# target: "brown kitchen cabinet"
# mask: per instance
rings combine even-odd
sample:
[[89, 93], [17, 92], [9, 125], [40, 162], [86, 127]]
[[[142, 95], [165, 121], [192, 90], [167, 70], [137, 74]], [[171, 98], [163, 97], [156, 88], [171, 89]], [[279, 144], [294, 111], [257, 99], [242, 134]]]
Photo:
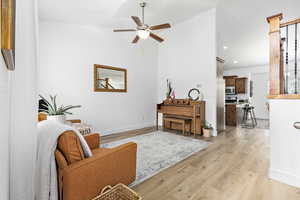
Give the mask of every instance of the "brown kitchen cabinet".
[[237, 120], [236, 104], [226, 104], [225, 114], [226, 118], [225, 116], [226, 120], [226, 125], [231, 126], [235, 126], [237, 125], [237, 121], [236, 118]]
[[227, 87], [231, 87], [229, 86], [235, 87], [235, 83], [236, 85], [235, 80], [237, 77], [238, 76], [225, 76], [223, 77], [225, 80], [225, 86]]
[[247, 78], [236, 78], [235, 81], [235, 89], [237, 94], [245, 94], [246, 92]]

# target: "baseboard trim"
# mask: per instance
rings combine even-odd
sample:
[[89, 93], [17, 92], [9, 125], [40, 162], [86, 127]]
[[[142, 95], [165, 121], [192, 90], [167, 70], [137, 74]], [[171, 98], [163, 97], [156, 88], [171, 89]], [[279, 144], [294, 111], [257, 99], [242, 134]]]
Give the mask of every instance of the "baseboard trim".
[[269, 177], [274, 180], [290, 185], [295, 187], [300, 188], [300, 177], [296, 176], [286, 172], [280, 170], [270, 169], [269, 170]]
[[144, 123], [137, 125], [124, 128], [117, 129], [113, 130], [108, 130], [103, 132], [101, 131], [97, 131], [101, 133], [101, 136], [106, 136], [115, 134], [119, 134], [124, 132], [133, 131], [140, 129], [142, 129], [146, 127], [153, 127], [154, 125], [154, 123], [152, 122], [148, 122]]

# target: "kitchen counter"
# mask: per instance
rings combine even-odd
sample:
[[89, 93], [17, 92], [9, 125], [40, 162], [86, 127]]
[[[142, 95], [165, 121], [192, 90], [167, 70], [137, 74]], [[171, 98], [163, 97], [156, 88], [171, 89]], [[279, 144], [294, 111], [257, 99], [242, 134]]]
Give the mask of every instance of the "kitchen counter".
[[242, 108], [246, 105], [250, 103], [248, 103], [238, 103], [235, 105], [239, 108]]
[[236, 105], [238, 103], [225, 103], [225, 105]]
[[250, 103], [246, 103], [242, 102], [244, 103], [225, 103], [226, 109], [226, 115], [225, 113], [227, 125], [234, 126], [239, 126], [243, 123], [242, 122], [244, 111], [243, 109], [245, 105], [249, 104]]
[[240, 126], [242, 124], [243, 116], [244, 113], [243, 108], [245, 105], [246, 104], [238, 104], [236, 107], [236, 116], [237, 120], [236, 118], [237, 124], [237, 126]]
[[250, 104], [248, 103], [225, 103], [225, 105], [236, 105], [238, 107], [243, 107], [247, 104]]

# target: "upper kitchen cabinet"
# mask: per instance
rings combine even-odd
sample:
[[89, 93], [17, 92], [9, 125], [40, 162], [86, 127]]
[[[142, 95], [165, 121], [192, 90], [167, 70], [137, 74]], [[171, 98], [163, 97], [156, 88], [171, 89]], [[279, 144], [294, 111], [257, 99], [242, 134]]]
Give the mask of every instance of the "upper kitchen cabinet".
[[237, 94], [245, 94], [246, 92], [247, 82], [247, 78], [236, 78], [235, 81], [235, 89]]
[[236, 85], [236, 80], [237, 76], [226, 76], [222, 77], [225, 79], [225, 86], [227, 87], [231, 87], [229, 86], [235, 87]]

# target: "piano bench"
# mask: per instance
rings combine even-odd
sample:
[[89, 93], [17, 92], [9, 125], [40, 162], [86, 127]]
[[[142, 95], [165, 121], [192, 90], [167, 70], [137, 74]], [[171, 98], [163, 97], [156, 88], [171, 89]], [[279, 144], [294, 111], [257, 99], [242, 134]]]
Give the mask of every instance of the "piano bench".
[[192, 123], [192, 119], [182, 119], [176, 118], [166, 117], [164, 118], [163, 119], [163, 128], [165, 128], [165, 122], [170, 122], [170, 128], [172, 128], [172, 123], [177, 123], [182, 125], [182, 134], [185, 135], [185, 127], [187, 123], [189, 126], [189, 133], [191, 134]]

